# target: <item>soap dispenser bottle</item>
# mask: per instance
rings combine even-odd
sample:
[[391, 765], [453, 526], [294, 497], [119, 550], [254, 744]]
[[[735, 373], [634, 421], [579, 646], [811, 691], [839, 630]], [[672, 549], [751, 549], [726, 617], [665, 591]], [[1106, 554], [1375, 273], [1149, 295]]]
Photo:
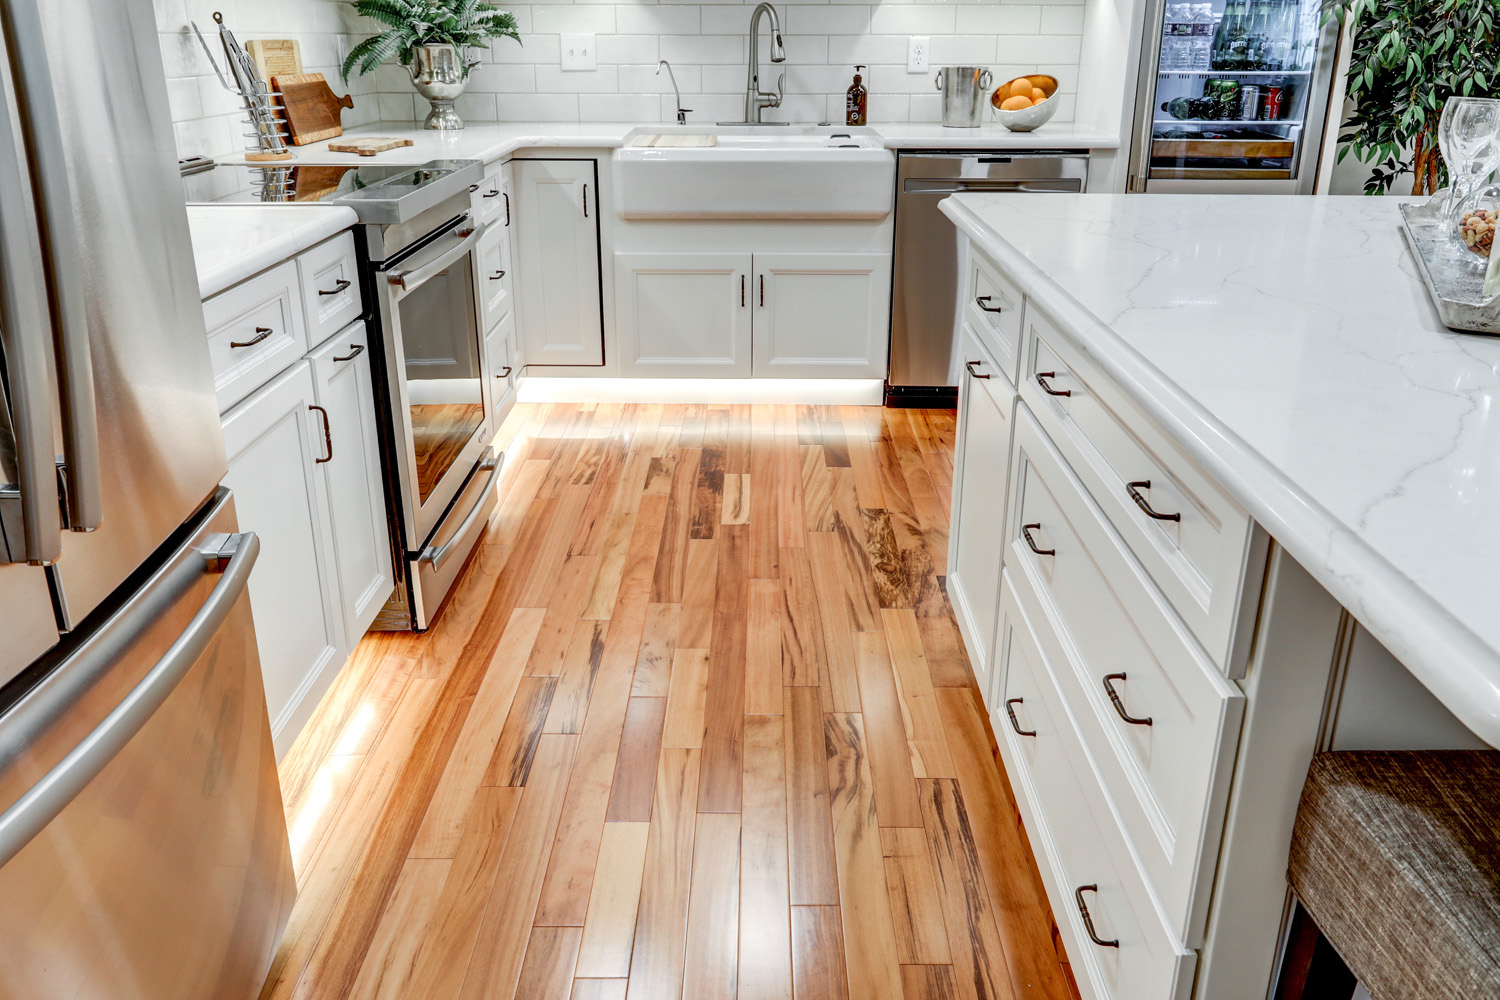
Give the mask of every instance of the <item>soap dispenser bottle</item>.
[[846, 124], [850, 126], [863, 126], [867, 124], [867, 109], [868, 93], [867, 88], [863, 85], [860, 71], [866, 67], [862, 64], [854, 66], [855, 72], [852, 85], [847, 89], [846, 106]]

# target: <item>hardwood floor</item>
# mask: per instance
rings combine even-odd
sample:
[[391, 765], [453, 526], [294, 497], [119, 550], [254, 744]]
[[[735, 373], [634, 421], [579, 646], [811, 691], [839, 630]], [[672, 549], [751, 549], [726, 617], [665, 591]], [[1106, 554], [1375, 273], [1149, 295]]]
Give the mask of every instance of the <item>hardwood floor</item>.
[[509, 457], [488, 533], [431, 633], [368, 635], [280, 767], [300, 894], [262, 998], [449, 1000], [882, 1000], [1066, 1000], [1077, 996], [944, 592], [954, 421], [952, 412], [852, 407], [561, 405], [519, 406], [500, 435]]

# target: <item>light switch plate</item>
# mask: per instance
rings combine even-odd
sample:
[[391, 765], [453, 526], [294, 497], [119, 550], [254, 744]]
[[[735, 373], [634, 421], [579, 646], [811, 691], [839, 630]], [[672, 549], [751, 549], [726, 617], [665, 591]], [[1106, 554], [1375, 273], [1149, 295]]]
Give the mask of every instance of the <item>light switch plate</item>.
[[926, 36], [909, 36], [908, 48], [907, 71], [910, 74], [925, 73], [929, 68], [929, 58], [930, 38]]
[[560, 39], [561, 43], [561, 67], [563, 71], [589, 71], [597, 68], [594, 34], [562, 34]]

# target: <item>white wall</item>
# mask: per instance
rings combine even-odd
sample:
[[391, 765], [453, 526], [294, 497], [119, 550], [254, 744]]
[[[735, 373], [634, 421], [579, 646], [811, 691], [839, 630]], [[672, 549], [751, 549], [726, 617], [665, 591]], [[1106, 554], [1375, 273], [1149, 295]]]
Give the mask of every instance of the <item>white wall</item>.
[[[524, 45], [503, 38], [494, 42], [458, 110], [468, 121], [671, 121], [676, 112], [667, 75], [655, 76], [658, 58], [670, 60], [692, 121], [743, 120], [750, 1], [683, 4], [578, 2], [507, 6], [517, 15]], [[998, 82], [1016, 75], [1046, 71], [1061, 80], [1058, 121], [1073, 120], [1084, 9], [1080, 2], [875, 3], [778, 4], [788, 61], [762, 72], [762, 89], [774, 89], [776, 76], [785, 70], [787, 98], [780, 109], [765, 111], [765, 120], [844, 122], [844, 100], [856, 63], [866, 64], [865, 81], [870, 90], [870, 122], [940, 121], [940, 105], [931, 74], [906, 73], [908, 35], [931, 36], [931, 66], [966, 64], [991, 66]], [[390, 65], [377, 72], [382, 114], [389, 121], [425, 116], [428, 104], [415, 96], [403, 70]], [[598, 69], [586, 72], [561, 71], [560, 35], [567, 31], [596, 34]], [[762, 47], [769, 45], [763, 23]]]
[[[748, 24], [755, 3], [736, 0], [695, 4], [579, 2], [507, 5], [517, 15], [524, 44], [495, 40], [459, 108], [470, 122], [671, 121], [676, 113], [668, 79], [654, 75], [658, 58], [671, 60], [692, 121], [740, 120], [743, 116]], [[908, 35], [931, 36], [930, 65], [972, 64], [990, 66], [998, 80], [1039, 71], [1057, 76], [1061, 83], [1056, 121], [1074, 120], [1084, 13], [1084, 1], [1005, 2], [779, 4], [788, 60], [762, 76], [767, 89], [785, 69], [787, 98], [781, 109], [766, 111], [766, 120], [843, 121], [845, 95], [856, 63], [865, 63], [870, 122], [938, 122], [941, 108], [931, 75], [905, 72]], [[220, 88], [186, 23], [190, 17], [207, 30], [213, 10], [221, 10], [239, 38], [288, 37], [299, 39], [307, 72], [324, 72], [336, 92], [344, 92], [336, 71], [343, 52], [372, 29], [339, 0], [155, 0], [180, 151], [220, 155], [242, 145], [239, 102]], [[343, 114], [346, 127], [374, 120], [411, 121], [426, 116], [427, 104], [414, 93], [403, 68], [389, 64], [369, 77], [350, 81], [356, 108]], [[560, 35], [566, 31], [596, 34], [598, 69], [588, 72], [562, 72]]]
[[[176, 131], [179, 156], [194, 154], [222, 156], [243, 148], [251, 141], [242, 137], [244, 110], [240, 97], [223, 90], [188, 22], [193, 20], [202, 30], [220, 66], [224, 68], [222, 47], [212, 15], [219, 10], [241, 43], [257, 38], [292, 38], [299, 41], [305, 72], [324, 72], [337, 93], [346, 92], [338, 77], [338, 67], [357, 21], [344, 0], [153, 0]], [[342, 115], [346, 128], [376, 119], [378, 106], [371, 81], [354, 80], [349, 90], [355, 94], [355, 107]]]

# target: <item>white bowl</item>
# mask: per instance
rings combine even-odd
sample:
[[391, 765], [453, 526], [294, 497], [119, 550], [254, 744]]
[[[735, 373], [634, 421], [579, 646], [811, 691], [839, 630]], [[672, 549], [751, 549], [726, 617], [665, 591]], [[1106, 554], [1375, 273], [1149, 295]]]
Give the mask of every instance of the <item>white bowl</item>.
[[1017, 110], [992, 109], [998, 121], [1011, 131], [1022, 132], [1029, 132], [1048, 122], [1054, 115], [1057, 109], [1058, 103], [1055, 95], [1030, 107]]

